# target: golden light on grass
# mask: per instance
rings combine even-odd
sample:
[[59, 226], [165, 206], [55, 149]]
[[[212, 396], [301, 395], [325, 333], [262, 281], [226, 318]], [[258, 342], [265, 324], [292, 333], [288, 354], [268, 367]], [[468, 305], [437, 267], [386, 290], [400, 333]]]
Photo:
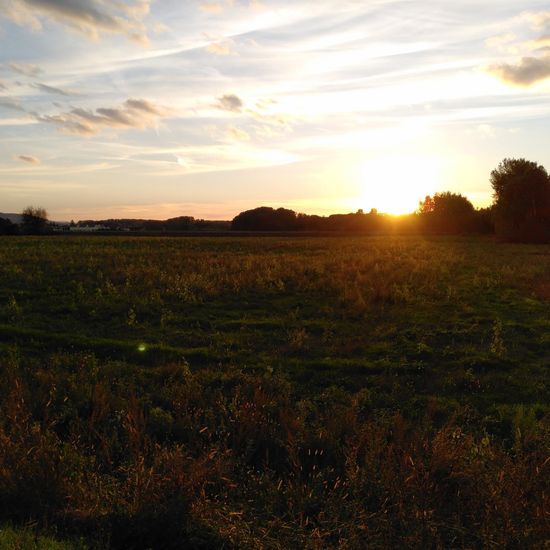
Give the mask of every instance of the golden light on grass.
[[361, 192], [357, 198], [357, 208], [361, 208], [367, 211], [375, 207], [379, 212], [397, 215], [413, 212], [418, 206], [419, 201], [429, 194], [433, 194], [442, 184], [442, 174], [443, 170], [442, 161], [439, 157], [419, 156], [386, 156], [367, 160], [360, 166], [358, 175]]

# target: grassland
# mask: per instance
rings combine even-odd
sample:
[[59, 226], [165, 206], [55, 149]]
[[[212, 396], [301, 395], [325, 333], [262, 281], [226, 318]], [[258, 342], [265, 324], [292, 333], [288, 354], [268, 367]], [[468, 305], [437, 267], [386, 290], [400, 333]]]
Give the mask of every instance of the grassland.
[[275, 237], [223, 238], [28, 237], [0, 239], [0, 403], [0, 521], [23, 524], [32, 520], [38, 529], [83, 538], [91, 548], [509, 548], [544, 547], [549, 531], [549, 490], [550, 246], [502, 245], [488, 239], [392, 237], [364, 238], [303, 238]]

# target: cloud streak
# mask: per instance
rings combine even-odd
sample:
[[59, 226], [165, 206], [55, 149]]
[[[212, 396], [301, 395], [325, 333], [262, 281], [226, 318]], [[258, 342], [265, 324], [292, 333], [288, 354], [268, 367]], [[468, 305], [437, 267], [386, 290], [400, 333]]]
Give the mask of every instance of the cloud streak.
[[18, 101], [10, 97], [0, 97], [0, 108], [4, 107], [3, 108], [20, 112], [25, 112], [26, 114], [26, 111], [21, 105]]
[[34, 156], [28, 155], [18, 155], [16, 158], [19, 160], [29, 164], [40, 164], [40, 159]]
[[228, 41], [223, 42], [215, 42], [210, 44], [206, 47], [206, 51], [212, 54], [220, 56], [227, 56], [235, 54], [232, 49], [232, 44]]
[[220, 13], [224, 11], [224, 5], [219, 2], [207, 2], [201, 4], [200, 7], [201, 10], [207, 13], [215, 14]]
[[37, 65], [24, 63], [17, 63], [13, 62], [8, 64], [8, 66], [12, 71], [25, 76], [35, 77], [39, 75], [42, 71]]
[[36, 83], [32, 86], [39, 90], [49, 94], [67, 96], [71, 96], [75, 95], [74, 93], [55, 87], [43, 84], [44, 83]]
[[250, 141], [250, 135], [246, 131], [236, 127], [232, 126], [227, 126], [225, 133], [226, 138], [230, 141]]
[[113, 108], [98, 108], [94, 111], [81, 108], [75, 108], [70, 111], [52, 115], [41, 115], [35, 114], [36, 119], [41, 122], [57, 125], [63, 133], [75, 134], [83, 136], [93, 136], [108, 128], [119, 129], [143, 129], [157, 127], [160, 120], [165, 117], [170, 115], [171, 110], [143, 99], [128, 99], [121, 107]]
[[149, 0], [138, 0], [128, 3], [109, 0], [0, 0], [0, 13], [20, 25], [29, 26], [35, 30], [40, 30], [45, 19], [64, 25], [85, 35], [91, 39], [97, 40], [102, 33], [121, 34], [134, 41], [144, 44], [148, 43], [147, 34], [143, 19], [149, 12]]

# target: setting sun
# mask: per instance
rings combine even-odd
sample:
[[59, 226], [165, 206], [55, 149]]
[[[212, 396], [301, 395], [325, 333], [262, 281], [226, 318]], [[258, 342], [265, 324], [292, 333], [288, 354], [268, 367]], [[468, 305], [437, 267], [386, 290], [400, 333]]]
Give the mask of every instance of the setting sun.
[[387, 156], [369, 160], [362, 164], [359, 170], [359, 184], [362, 190], [357, 200], [357, 208], [368, 210], [375, 208], [380, 212], [397, 215], [413, 212], [418, 206], [420, 200], [437, 190], [442, 178], [442, 161], [438, 157], [408, 156]]

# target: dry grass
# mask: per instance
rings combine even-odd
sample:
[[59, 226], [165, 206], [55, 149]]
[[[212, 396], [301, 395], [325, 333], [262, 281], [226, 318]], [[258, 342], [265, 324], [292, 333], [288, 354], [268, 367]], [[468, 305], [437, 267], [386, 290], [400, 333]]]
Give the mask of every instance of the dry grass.
[[550, 530], [550, 421], [547, 404], [548, 314], [544, 304], [550, 261], [546, 248], [459, 239], [378, 238], [322, 239], [14, 239], [2, 241], [0, 260], [0, 382], [0, 521], [84, 537], [91, 548], [136, 549], [229, 549], [546, 548]]
[[152, 406], [141, 387], [114, 394], [106, 379], [93, 384], [91, 377], [82, 376], [78, 391], [89, 396], [77, 404], [64, 379], [67, 373], [54, 361], [28, 370], [23, 366], [3, 363], [2, 421], [0, 427], [0, 508], [3, 520], [38, 522], [44, 527], [55, 525], [69, 532], [83, 534], [100, 547], [125, 548], [332, 548], [345, 549], [403, 547], [464, 548], [543, 547], [550, 524], [550, 495], [549, 420], [536, 421], [522, 435], [519, 418], [514, 448], [506, 448], [494, 438], [459, 427], [456, 420], [436, 429], [428, 415], [416, 426], [397, 415], [385, 418], [365, 413], [362, 394], [350, 399], [336, 391], [327, 393], [319, 403], [293, 401], [290, 385], [275, 378], [259, 378], [252, 375], [203, 371], [195, 375], [174, 365], [165, 373], [166, 383], [154, 388], [164, 407]]

